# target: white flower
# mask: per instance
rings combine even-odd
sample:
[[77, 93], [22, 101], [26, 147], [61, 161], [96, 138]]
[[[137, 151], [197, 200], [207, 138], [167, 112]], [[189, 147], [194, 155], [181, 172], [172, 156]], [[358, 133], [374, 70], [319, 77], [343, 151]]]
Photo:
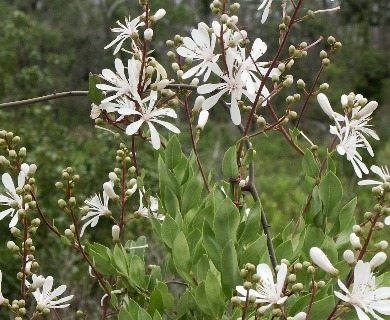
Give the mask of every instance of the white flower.
[[[44, 308], [64, 308], [69, 306], [69, 304], [65, 304], [61, 305], [61, 304], [70, 300], [73, 298], [73, 295], [67, 296], [57, 300], [56, 298], [62, 294], [63, 294], [67, 287], [66, 285], [62, 285], [52, 291], [53, 283], [53, 277], [49, 276], [45, 280], [41, 292], [40, 288], [37, 289], [32, 293], [38, 305]], [[30, 287], [30, 283], [26, 280], [27, 287]]]
[[310, 250], [310, 256], [313, 261], [315, 264], [326, 272], [332, 274], [337, 274], [338, 272], [331, 263], [325, 254], [320, 248], [316, 247], [312, 247]]
[[82, 236], [87, 226], [91, 224], [91, 227], [95, 227], [99, 220], [100, 216], [109, 216], [111, 213], [108, 208], [108, 204], [109, 198], [106, 192], [104, 190], [101, 198], [99, 193], [85, 200], [85, 204], [89, 207], [89, 211], [86, 215], [81, 218], [81, 220], [85, 220], [89, 219], [89, 221], [84, 224], [82, 228], [80, 233], [80, 237]]
[[117, 24], [121, 27], [114, 28], [113, 27], [112, 32], [119, 33], [119, 34], [111, 43], [104, 47], [104, 49], [106, 49], [112, 46], [117, 43], [117, 45], [115, 49], [113, 54], [115, 55], [121, 48], [124, 41], [128, 38], [134, 38], [138, 37], [138, 32], [137, 28], [144, 25], [144, 22], [140, 22], [140, 18], [138, 17], [132, 20], [130, 20], [130, 15], [129, 18], [125, 17], [125, 25], [124, 25], [118, 21], [117, 20]]
[[[246, 59], [246, 49], [238, 47], [238, 52], [237, 59], [239, 63], [239, 67], [242, 81], [244, 81], [249, 94], [255, 94], [259, 87], [261, 82], [257, 75], [254, 73], [260, 72], [263, 77], [267, 73], [268, 69], [264, 67], [269, 63], [259, 62], [255, 62], [266, 52], [267, 48], [267, 44], [258, 37], [254, 42], [249, 56]], [[271, 77], [275, 75], [279, 76], [281, 73], [277, 68], [273, 68], [269, 75]], [[269, 96], [269, 90], [264, 86], [262, 90], [262, 95], [264, 98]], [[230, 50], [234, 55], [235, 50]], [[265, 105], [267, 101], [263, 101], [263, 105]]]
[[359, 320], [369, 320], [367, 313], [371, 314], [375, 319], [384, 320], [374, 312], [376, 311], [385, 315], [390, 315], [390, 287], [376, 288], [375, 277], [371, 271], [370, 263], [359, 260], [356, 265], [354, 272], [354, 283], [352, 293], [339, 279], [338, 282], [339, 287], [346, 293], [345, 295], [339, 292], [334, 292], [338, 298], [352, 305], [356, 310]]
[[[149, 207], [150, 211], [154, 218], [159, 219], [157, 220], [163, 221], [165, 218], [165, 216], [161, 214], [158, 214], [158, 199], [152, 196], [150, 196], [150, 200]], [[135, 212], [143, 217], [147, 218], [149, 212], [148, 208], [143, 205], [143, 193], [139, 189], [140, 203], [138, 210]]]
[[264, 9], [262, 16], [261, 23], [265, 23], [266, 19], [267, 20], [272, 2], [274, 0], [263, 0], [263, 1], [258, 9], [259, 10]]
[[118, 98], [122, 96], [126, 96], [137, 101], [141, 100], [137, 91], [138, 87], [140, 70], [141, 70], [141, 62], [137, 60], [133, 59], [128, 59], [127, 77], [125, 73], [125, 68], [122, 61], [118, 57], [115, 61], [115, 67], [117, 74], [109, 69], [102, 70], [102, 79], [108, 81], [113, 85], [101, 84], [97, 84], [96, 87], [101, 90], [109, 92], [115, 92], [115, 94], [106, 98], [102, 100], [102, 103], [108, 102]]
[[218, 89], [220, 91], [205, 100], [202, 106], [203, 110], [208, 110], [214, 106], [222, 96], [223, 94], [228, 92], [231, 96], [230, 107], [230, 112], [232, 121], [235, 125], [239, 125], [241, 122], [241, 116], [240, 111], [238, 105], [238, 100], [241, 100], [243, 94], [247, 96], [253, 104], [255, 96], [251, 94], [245, 90], [246, 83], [242, 79], [241, 74], [242, 70], [235, 71], [235, 57], [233, 53], [229, 50], [226, 54], [226, 62], [228, 69], [228, 73], [223, 75], [221, 70], [219, 73], [220, 77], [225, 81], [217, 84], [206, 84], [199, 86], [197, 90], [199, 94], [204, 94], [212, 92]]
[[[159, 149], [161, 144], [159, 135], [152, 122], [157, 123], [163, 126], [169, 130], [175, 133], [180, 133], [180, 130], [175, 126], [168, 122], [158, 119], [165, 116], [177, 118], [177, 114], [173, 109], [169, 108], [165, 108], [155, 109], [155, 100], [150, 96], [142, 101], [145, 102], [141, 104], [141, 112], [134, 110], [126, 110], [127, 115], [139, 115], [140, 119], [130, 124], [126, 129], [126, 134], [131, 135], [135, 134], [139, 129], [145, 121], [149, 127], [151, 136], [151, 140], [152, 144], [155, 149]], [[149, 105], [147, 108], [144, 103], [149, 101]]]
[[32, 276], [33, 284], [32, 282], [31, 287], [34, 291], [35, 290], [43, 286], [46, 280], [42, 275], [38, 276], [35, 274], [33, 274]]
[[370, 168], [371, 171], [379, 176], [382, 180], [383, 181], [369, 180], [362, 180], [358, 182], [358, 185], [378, 185], [381, 189], [382, 187], [381, 185], [389, 180], [390, 182], [390, 173], [387, 166], [377, 167], [379, 166], [373, 165]]
[[114, 200], [118, 199], [119, 196], [116, 194], [113, 188], [114, 184], [112, 181], [108, 181], [103, 184], [103, 189], [105, 193], [110, 199]]
[[[5, 216], [10, 215], [12, 218], [9, 224], [9, 228], [13, 227], [17, 224], [18, 220], [18, 215], [14, 213], [19, 209], [21, 209], [23, 205], [22, 197], [17, 194], [15, 186], [11, 177], [7, 172], [2, 175], [2, 182], [5, 188], [5, 195], [0, 193], [0, 203], [11, 208], [3, 210], [0, 214], [0, 220], [2, 220]], [[20, 171], [18, 177], [18, 188], [23, 188], [25, 181], [25, 173], [22, 171]], [[25, 204], [24, 209], [28, 208], [28, 204]]]
[[[275, 285], [272, 272], [267, 264], [259, 264], [257, 267], [257, 273], [260, 277], [260, 282], [256, 286], [256, 290], [250, 289], [249, 292], [249, 296], [255, 295], [256, 299], [255, 303], [268, 303], [265, 307], [267, 309], [274, 304], [280, 305], [284, 303], [288, 297], [281, 297], [284, 284], [287, 273], [287, 264], [282, 263], [277, 274], [277, 281]], [[247, 290], [242, 286], [237, 286], [236, 291], [244, 297], [237, 297], [244, 302], [246, 300]]]
[[216, 42], [216, 38], [215, 33], [211, 34], [211, 40], [207, 29], [208, 27], [201, 23], [198, 24], [198, 29], [193, 29], [191, 33], [192, 39], [189, 37], [183, 37], [183, 46], [177, 48], [177, 53], [181, 56], [195, 60], [201, 62], [195, 66], [189, 69], [183, 74], [182, 78], [185, 79], [189, 78], [193, 76], [199, 76], [205, 73], [204, 77], [204, 81], [207, 81], [209, 77], [212, 70], [214, 70], [220, 54], [214, 54], [214, 51]]
[[362, 158], [356, 149], [360, 147], [363, 148], [367, 148], [371, 156], [373, 156], [372, 149], [368, 148], [369, 144], [363, 136], [355, 133], [350, 126], [348, 118], [344, 117], [345, 126], [343, 128], [336, 120], [336, 126], [331, 126], [330, 132], [337, 135], [340, 140], [340, 142], [337, 148], [337, 152], [341, 155], [346, 155], [348, 160], [352, 163], [356, 175], [360, 178], [362, 177], [362, 171], [367, 174], [369, 172], [367, 166], [362, 162]]

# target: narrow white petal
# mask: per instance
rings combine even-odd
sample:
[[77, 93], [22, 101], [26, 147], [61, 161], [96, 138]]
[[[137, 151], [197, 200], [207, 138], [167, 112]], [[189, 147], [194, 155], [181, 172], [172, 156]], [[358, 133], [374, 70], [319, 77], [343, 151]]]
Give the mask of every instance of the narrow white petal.
[[127, 127], [125, 132], [127, 133], [125, 134], [131, 135], [135, 134], [139, 129], [144, 121], [144, 119], [141, 119], [137, 121], [133, 123], [132, 123], [128, 126]]
[[151, 137], [151, 141], [153, 146], [156, 150], [160, 148], [160, 140], [159, 135], [157, 131], [151, 122], [148, 122], [149, 127], [150, 129]]

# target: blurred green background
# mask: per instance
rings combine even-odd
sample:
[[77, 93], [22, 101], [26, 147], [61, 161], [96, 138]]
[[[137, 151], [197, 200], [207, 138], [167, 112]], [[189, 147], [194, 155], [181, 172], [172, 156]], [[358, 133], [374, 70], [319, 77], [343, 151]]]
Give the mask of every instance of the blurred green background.
[[[112, 49], [102, 49], [115, 37], [110, 30], [118, 21], [129, 15], [133, 18], [142, 12], [136, 0], [0, 0], [0, 103], [68, 90], [88, 90], [88, 72], [99, 74], [103, 68], [113, 68]], [[70, 219], [58, 209], [57, 199], [64, 196], [54, 188], [54, 183], [59, 180], [62, 169], [70, 165], [82, 177], [76, 191], [79, 202], [101, 190], [101, 186], [115, 166], [115, 158], [118, 142], [108, 133], [94, 128], [94, 122], [89, 118], [90, 106], [86, 98], [72, 97], [35, 105], [0, 110], [0, 128], [22, 136], [21, 146], [27, 147], [28, 153], [27, 161], [38, 165], [37, 181], [40, 203], [48, 217], [62, 230], [69, 227]], [[288, 44], [313, 43], [321, 35], [326, 39], [331, 34], [344, 45], [336, 54], [320, 81], [331, 84], [328, 96], [334, 109], [340, 108], [340, 96], [351, 91], [362, 94], [370, 100], [377, 100], [380, 106], [375, 113], [372, 121], [382, 140], [372, 144], [376, 154], [375, 160], [364, 154], [365, 164], [387, 165], [390, 154], [390, 91], [390, 4], [388, 0], [341, 0], [341, 11], [315, 15], [315, 19], [295, 26]], [[256, 137], [253, 142], [256, 153], [256, 184], [273, 233], [279, 232], [281, 227], [298, 216], [302, 204], [306, 199], [303, 174], [297, 175], [301, 167], [301, 156], [290, 148], [278, 131]], [[87, 269], [78, 256], [56, 241], [45, 226], [41, 226], [37, 244], [37, 258], [41, 265], [40, 272], [45, 275], [55, 275], [55, 285], [66, 283], [68, 287], [67, 294], [75, 294], [77, 303], [65, 312], [63, 319], [73, 319], [76, 308], [87, 311], [90, 319], [98, 319], [99, 307], [96, 303], [102, 294], [95, 282], [85, 276]], [[177, 34], [187, 37], [200, 20], [210, 24], [215, 18], [209, 11], [210, 0], [150, 0], [151, 12], [164, 7], [168, 13], [156, 26], [153, 41], [154, 55], [171, 73], [165, 41]], [[237, 141], [239, 135], [222, 108], [216, 106], [211, 111], [211, 119], [203, 132], [198, 147], [207, 172], [212, 172], [216, 181], [222, 177], [220, 163], [226, 149]], [[271, 59], [277, 48], [282, 1], [274, 0], [270, 16], [264, 26], [260, 22], [261, 12], [257, 11], [260, 0], [241, 1], [241, 8], [238, 12], [240, 26], [246, 26], [251, 39], [259, 37], [268, 44], [268, 50], [261, 60]], [[328, 132], [329, 124], [316, 102], [311, 99], [301, 127], [323, 153], [331, 138]], [[346, 202], [359, 193], [358, 212], [360, 216], [374, 205], [369, 188], [357, 188], [357, 180], [350, 163], [335, 155], [339, 173], [343, 181]], [[15, 290], [15, 276], [18, 271], [18, 261], [6, 248], [6, 242], [12, 238], [7, 232], [0, 232], [0, 268], [3, 272], [3, 294], [9, 298]], [[325, 40], [310, 51], [307, 58], [297, 61], [293, 74], [296, 79], [303, 78], [309, 88], [320, 66], [319, 51], [328, 48]], [[144, 168], [149, 172], [147, 185], [156, 191], [156, 175], [152, 149], [138, 150]], [[98, 229], [85, 236], [91, 241], [111, 242], [110, 223], [101, 219]], [[146, 220], [139, 220], [130, 224], [126, 234], [126, 238], [136, 238], [144, 233], [152, 239]], [[305, 2], [302, 14], [307, 11], [334, 7], [338, 1], [313, 0]], [[287, 94], [301, 92], [294, 87], [273, 99], [273, 107], [282, 115], [285, 109], [284, 100]], [[188, 154], [191, 149], [187, 133], [179, 136], [184, 149]], [[184, 110], [178, 110], [179, 118], [176, 124], [185, 131], [186, 126]], [[161, 248], [151, 246], [151, 261], [158, 261]], [[298, 113], [303, 105], [300, 101], [295, 109]], [[0, 310], [1, 319], [10, 316]], [[271, 121], [265, 109], [263, 116]], [[300, 139], [303, 148], [309, 146]], [[3, 231], [8, 222], [3, 220]], [[119, 53], [124, 60], [127, 54]], [[44, 246], [49, 251], [38, 250]], [[134, 203], [134, 209], [138, 208], [138, 203]]]

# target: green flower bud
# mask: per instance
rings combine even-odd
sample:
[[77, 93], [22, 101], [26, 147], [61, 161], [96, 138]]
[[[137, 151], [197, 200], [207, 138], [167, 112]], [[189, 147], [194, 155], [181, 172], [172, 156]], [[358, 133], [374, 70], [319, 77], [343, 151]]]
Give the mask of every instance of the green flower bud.
[[329, 45], [333, 45], [336, 41], [334, 37], [333, 36], [329, 36], [327, 40], [327, 41]]
[[59, 199], [58, 202], [58, 206], [63, 209], [64, 208], [66, 208], [67, 204], [65, 200], [63, 199]]
[[325, 67], [329, 65], [330, 63], [330, 59], [326, 58], [325, 57], [322, 61], [322, 65]]
[[297, 87], [300, 89], [306, 88], [305, 87], [305, 83], [302, 79], [298, 79], [297, 83]]

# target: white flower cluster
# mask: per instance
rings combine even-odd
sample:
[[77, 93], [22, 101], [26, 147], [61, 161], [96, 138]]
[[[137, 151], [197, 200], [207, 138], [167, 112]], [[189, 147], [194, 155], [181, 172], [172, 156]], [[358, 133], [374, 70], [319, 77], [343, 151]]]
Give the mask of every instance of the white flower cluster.
[[[125, 19], [125, 24], [118, 22], [119, 27], [111, 29], [113, 32], [118, 33], [117, 37], [109, 44], [105, 48], [116, 45], [114, 54], [118, 53], [121, 49], [131, 55], [131, 58], [127, 60], [126, 67], [120, 58], [115, 59], [115, 72], [109, 69], [104, 69], [101, 74], [101, 78], [110, 84], [97, 84], [96, 87], [101, 90], [107, 95], [99, 106], [93, 105], [91, 115], [93, 119], [97, 118], [103, 110], [105, 113], [113, 115], [115, 123], [124, 122], [127, 126], [125, 132], [129, 135], [136, 134], [140, 129], [143, 123], [147, 124], [150, 131], [150, 137], [152, 144], [155, 149], [159, 149], [161, 144], [159, 135], [153, 123], [160, 124], [175, 133], [180, 133], [180, 130], [175, 126], [161, 119], [165, 117], [177, 118], [177, 114], [173, 109], [165, 107], [164, 101], [160, 100], [158, 92], [164, 89], [170, 82], [167, 78], [167, 74], [165, 70], [157, 60], [147, 55], [146, 50], [146, 43], [152, 39], [153, 31], [150, 27], [150, 24], [155, 22], [165, 15], [165, 9], [159, 9], [155, 14], [149, 16], [149, 25], [144, 31], [143, 42], [139, 35], [139, 28], [148, 26], [145, 24], [146, 15], [139, 16], [130, 21], [130, 17]], [[129, 40], [131, 50], [126, 50], [121, 47], [124, 45], [125, 40]], [[151, 93], [145, 93], [151, 89]]]
[[[211, 93], [217, 91], [213, 95], [203, 101], [202, 106], [202, 110], [208, 110], [214, 106], [222, 96], [227, 92], [230, 96], [230, 111], [232, 122], [238, 126], [241, 122], [241, 115], [238, 102], [245, 96], [251, 103], [253, 103], [260, 87], [262, 77], [267, 73], [267, 63], [256, 62], [267, 51], [267, 45], [258, 37], [254, 42], [249, 55], [244, 48], [240, 46], [246, 43], [247, 33], [245, 30], [239, 30], [236, 25], [238, 21], [237, 16], [229, 16], [225, 14], [221, 16], [222, 25], [217, 21], [213, 21], [211, 28], [203, 22], [199, 23], [197, 29], [192, 30], [191, 34], [192, 38], [184, 36], [183, 45], [177, 48], [177, 53], [181, 56], [189, 59], [198, 63], [184, 72], [181, 79], [187, 79], [196, 76], [200, 76], [204, 74], [203, 80], [207, 82], [212, 72], [220, 78], [218, 83], [207, 83], [199, 86], [197, 92], [202, 95]], [[263, 99], [263, 105], [270, 97], [270, 93], [264, 85], [260, 94]], [[224, 54], [214, 53], [217, 41], [223, 44], [223, 48]], [[269, 76], [275, 75], [280, 75], [279, 69], [273, 69]], [[227, 72], [222, 71], [220, 64], [223, 65]]]
[[333, 111], [328, 99], [322, 92], [317, 97], [318, 102], [323, 110], [330, 118], [334, 120], [335, 124], [330, 126], [330, 132], [338, 137], [339, 143], [336, 148], [338, 153], [341, 155], [346, 155], [347, 159], [352, 163], [355, 172], [358, 177], [362, 179], [362, 172], [366, 174], [370, 172], [362, 160], [362, 157], [357, 150], [359, 147], [367, 150], [369, 154], [373, 157], [374, 153], [371, 146], [366, 137], [367, 136], [374, 138], [375, 140], [379, 140], [379, 138], [375, 131], [371, 129], [368, 123], [371, 119], [371, 115], [379, 105], [376, 101], [372, 101], [368, 102], [362, 95], [351, 93], [348, 95], [343, 95], [341, 98], [341, 103], [346, 115], [342, 115]]

